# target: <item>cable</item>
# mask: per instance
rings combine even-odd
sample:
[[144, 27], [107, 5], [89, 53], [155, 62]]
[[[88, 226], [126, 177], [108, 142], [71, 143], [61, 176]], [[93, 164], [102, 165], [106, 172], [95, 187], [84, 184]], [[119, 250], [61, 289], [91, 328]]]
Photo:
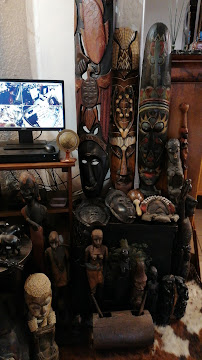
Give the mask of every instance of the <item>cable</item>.
[[34, 140], [38, 139], [42, 134], [42, 131], [40, 131], [40, 133], [37, 137], [32, 140]]
[[67, 189], [66, 185], [64, 184], [69, 182], [67, 181], [63, 181], [59, 174], [58, 175], [57, 171], [55, 171], [56, 175], [57, 175], [61, 182], [62, 183], [57, 185], [62, 185], [66, 188], [64, 189]]

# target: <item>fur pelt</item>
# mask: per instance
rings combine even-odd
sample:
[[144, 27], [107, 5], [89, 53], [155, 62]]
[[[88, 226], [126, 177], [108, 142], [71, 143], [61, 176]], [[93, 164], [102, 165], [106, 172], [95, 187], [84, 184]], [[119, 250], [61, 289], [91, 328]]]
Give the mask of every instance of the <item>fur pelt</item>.
[[155, 326], [155, 338], [153, 346], [146, 349], [137, 349], [133, 351], [123, 351], [118, 353], [112, 352], [95, 352], [84, 347], [66, 348], [60, 348], [60, 360], [127, 360], [152, 360], [150, 359], [159, 360], [202, 360], [202, 289], [196, 283], [194, 280], [187, 283], [189, 291], [189, 299], [184, 317], [177, 321], [176, 320], [172, 320], [170, 325], [165, 327]]

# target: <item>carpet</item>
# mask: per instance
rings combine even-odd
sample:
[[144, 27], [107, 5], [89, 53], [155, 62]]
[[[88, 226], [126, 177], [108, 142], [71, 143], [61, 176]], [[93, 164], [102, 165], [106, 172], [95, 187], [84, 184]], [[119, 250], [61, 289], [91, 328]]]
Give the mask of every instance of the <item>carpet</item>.
[[87, 348], [79, 347], [72, 348], [70, 347], [60, 348], [60, 360], [130, 360], [148, 360], [152, 359], [157, 360], [202, 360], [202, 288], [193, 280], [187, 283], [189, 291], [189, 299], [184, 317], [180, 320], [171, 320], [171, 324], [165, 327], [159, 326], [155, 326], [155, 337], [153, 346], [146, 349], [142, 349], [131, 351], [123, 351], [118, 353], [112, 352], [96, 352]]

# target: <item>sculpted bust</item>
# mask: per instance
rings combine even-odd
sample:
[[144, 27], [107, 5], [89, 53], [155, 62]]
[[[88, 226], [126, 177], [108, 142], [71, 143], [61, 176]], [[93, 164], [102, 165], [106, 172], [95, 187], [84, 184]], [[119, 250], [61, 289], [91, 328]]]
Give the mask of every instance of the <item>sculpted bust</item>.
[[52, 300], [52, 296], [51, 285], [50, 281], [46, 275], [42, 273], [36, 273], [29, 276], [26, 281], [24, 286], [25, 294], [25, 300], [28, 307], [29, 312], [28, 317], [28, 325], [30, 330], [33, 334], [35, 347], [35, 360], [47, 359], [58, 360], [59, 358], [58, 348], [54, 340], [56, 318], [55, 313], [52, 309], [51, 304]]

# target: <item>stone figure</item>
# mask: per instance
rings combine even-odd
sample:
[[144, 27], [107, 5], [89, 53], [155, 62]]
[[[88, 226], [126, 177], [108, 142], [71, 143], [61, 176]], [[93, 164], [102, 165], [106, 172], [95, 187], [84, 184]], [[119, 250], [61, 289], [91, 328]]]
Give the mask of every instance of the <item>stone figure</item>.
[[178, 204], [184, 180], [182, 165], [180, 157], [180, 143], [178, 139], [169, 139], [167, 143], [166, 144], [167, 156], [168, 160], [167, 165], [167, 176], [168, 192], [168, 196], [172, 203], [177, 206]]
[[159, 178], [165, 151], [165, 145], [167, 138], [170, 96], [171, 78], [171, 55], [171, 44], [169, 32], [166, 26], [161, 23], [155, 23], [150, 29], [147, 35], [145, 45], [140, 94], [139, 117], [139, 164], [140, 190], [147, 196], [158, 194], [155, 185]]
[[125, 193], [119, 190], [110, 189], [105, 199], [105, 203], [107, 207], [108, 207], [113, 215], [120, 221], [124, 223], [132, 223], [134, 220], [136, 216], [136, 212], [134, 207], [132, 203]]
[[45, 270], [44, 263], [44, 227], [47, 227], [47, 208], [38, 202], [40, 198], [39, 193], [38, 186], [34, 178], [31, 174], [27, 172], [22, 172], [19, 179], [20, 185], [20, 191], [22, 195], [23, 199], [26, 204], [21, 210], [21, 212], [24, 217], [30, 228], [30, 235], [32, 243], [32, 247], [33, 261], [36, 270], [43, 272]]
[[117, 189], [126, 193], [133, 188], [135, 171], [135, 155], [136, 133], [136, 123], [138, 96], [138, 88], [139, 48], [139, 44], [138, 33], [128, 28], [119, 28], [114, 31], [113, 45], [112, 62], [112, 113], [110, 127], [110, 137], [109, 141], [110, 145], [110, 165], [112, 185]]
[[181, 196], [180, 196], [178, 208], [179, 208], [179, 220], [178, 229], [179, 229], [178, 233], [179, 235], [176, 252], [175, 268], [175, 273], [185, 279], [187, 279], [189, 273], [190, 265], [190, 253], [191, 247], [190, 245], [192, 233], [192, 228], [189, 217], [193, 216], [197, 202], [192, 196], [188, 195], [188, 193], [191, 189], [191, 179], [186, 179], [181, 191]]
[[167, 198], [160, 196], [155, 195], [148, 197], [142, 201], [141, 205], [141, 209], [143, 214], [142, 216], [142, 220], [147, 221], [157, 221], [167, 223], [165, 222], [170, 222], [172, 221], [177, 222], [179, 218], [179, 215], [175, 213], [175, 207], [173, 203], [169, 200]]
[[149, 271], [147, 286], [147, 291], [146, 306], [145, 304], [146, 309], [148, 309], [152, 317], [153, 321], [156, 321], [157, 311], [158, 294], [159, 290], [158, 274], [157, 270], [155, 266], [151, 266], [150, 270]]
[[28, 315], [28, 326], [31, 333], [33, 334], [35, 359], [38, 360], [45, 359], [50, 360], [59, 360], [59, 351], [54, 339], [55, 333], [55, 329], [56, 317], [54, 312], [51, 307], [52, 296], [51, 285], [50, 281], [46, 275], [42, 273], [36, 273], [29, 276], [26, 281], [24, 286], [25, 296], [25, 301], [28, 307], [29, 312]]
[[53, 294], [53, 304], [55, 309], [60, 310], [65, 310], [65, 302], [67, 299], [67, 286], [69, 282], [69, 253], [66, 245], [61, 245], [59, 240], [59, 236], [56, 231], [52, 231], [49, 235], [49, 242], [50, 246], [45, 251], [45, 255], [46, 273], [51, 281]]
[[[112, 46], [113, 26], [112, 22], [113, 14], [113, 1], [95, 0], [76, 0], [74, 21], [75, 27], [75, 62], [76, 84], [76, 104], [77, 118], [78, 134], [80, 138], [79, 153], [79, 161], [82, 189], [87, 197], [95, 197], [99, 195], [102, 189], [104, 178], [108, 168], [108, 153], [107, 148], [110, 114], [111, 92], [111, 62]], [[103, 164], [99, 165], [101, 163], [97, 159], [97, 150], [99, 154], [99, 160], [104, 161], [105, 166], [101, 174], [100, 170]], [[100, 176], [96, 177], [99, 172]], [[89, 157], [85, 157], [89, 154]]]
[[92, 244], [88, 246], [85, 250], [85, 263], [87, 275], [91, 293], [95, 295], [99, 287], [103, 287], [104, 281], [104, 267], [105, 267], [108, 256], [108, 248], [104, 245], [102, 244], [103, 238], [103, 234], [102, 230], [98, 229], [94, 229], [91, 234]]

